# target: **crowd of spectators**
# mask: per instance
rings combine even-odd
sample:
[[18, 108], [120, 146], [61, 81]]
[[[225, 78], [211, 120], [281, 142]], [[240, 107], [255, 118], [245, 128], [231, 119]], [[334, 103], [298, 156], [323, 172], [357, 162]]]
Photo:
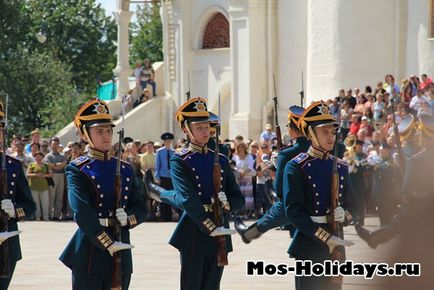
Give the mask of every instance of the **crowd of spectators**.
[[[396, 141], [393, 128], [394, 124], [399, 124], [408, 113], [418, 117], [423, 114], [434, 114], [434, 85], [430, 77], [423, 73], [420, 78], [414, 75], [402, 80], [400, 87], [396, 84], [393, 76], [388, 73], [383, 81], [377, 83], [373, 89], [369, 84], [363, 89], [341, 89], [336, 97], [324, 100], [329, 106], [332, 114], [340, 118], [342, 141], [352, 134], [355, 146], [351, 149], [364, 156], [357, 166], [350, 165], [350, 174], [357, 167], [364, 173], [354, 186], [364, 198], [360, 198], [362, 212], [375, 213], [379, 204], [371, 193], [375, 191], [373, 183], [379, 162], [388, 156], [393, 157], [396, 151]], [[64, 172], [65, 167], [70, 161], [87, 153], [88, 147], [85, 141], [70, 142], [64, 146], [60, 143], [58, 138], [42, 139], [40, 130], [36, 129], [27, 136], [14, 136], [7, 154], [21, 161], [32, 191], [32, 195], [37, 205], [35, 220], [71, 220], [72, 216], [67, 202], [66, 184]], [[222, 142], [229, 152], [228, 157], [246, 201], [244, 211], [237, 213], [245, 218], [255, 218], [261, 216], [271, 207], [274, 175], [273, 162], [277, 153], [276, 135], [271, 124], [267, 124], [264, 131], [258, 135], [258, 140], [246, 140], [240, 135]], [[156, 153], [165, 141], [137, 140], [127, 137], [124, 141], [123, 159], [132, 165], [138, 177], [142, 178], [147, 169], [155, 172], [156, 160]], [[147, 203], [148, 220], [156, 221], [161, 219], [160, 205], [146, 197], [144, 184], [143, 193]], [[188, 146], [186, 139], [180, 139], [172, 146], [176, 152]], [[150, 78], [140, 78], [140, 86], [153, 83], [153, 70]], [[114, 144], [110, 151], [110, 155], [117, 156], [118, 145]], [[176, 220], [180, 214], [174, 210], [171, 220]], [[282, 136], [286, 146], [291, 140]], [[155, 95], [155, 82], [152, 90]]]

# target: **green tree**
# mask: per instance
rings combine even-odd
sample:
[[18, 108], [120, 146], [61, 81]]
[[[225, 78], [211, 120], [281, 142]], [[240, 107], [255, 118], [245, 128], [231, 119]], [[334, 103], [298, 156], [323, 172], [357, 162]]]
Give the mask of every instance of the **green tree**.
[[70, 66], [65, 65], [48, 54], [39, 52], [29, 53], [28, 49], [18, 48], [18, 51], [5, 63], [0, 71], [0, 86], [4, 92], [2, 92], [2, 97], [7, 93], [9, 97], [8, 103], [9, 123], [10, 132], [19, 135], [26, 135], [32, 130], [37, 127], [42, 129], [44, 136], [52, 136], [67, 124], [72, 121], [77, 108], [78, 104], [82, 102], [84, 97], [79, 97], [71, 82], [72, 76], [70, 70]]
[[0, 3], [0, 65], [8, 59], [9, 55], [13, 54], [16, 48], [23, 40], [28, 32], [28, 28], [29, 22], [24, 16], [23, 11], [25, 4], [25, 0], [2, 0]]
[[[95, 92], [96, 78], [99, 77], [103, 80], [111, 79], [112, 71], [116, 64], [116, 48], [117, 30], [114, 18], [106, 16], [103, 8], [93, 0], [27, 0], [24, 11], [25, 17], [29, 19], [32, 24], [26, 42], [34, 49], [51, 53], [53, 57], [66, 64], [71, 66], [72, 80], [80, 92]], [[47, 36], [46, 43], [38, 44], [34, 36], [41, 29]]]
[[160, 8], [160, 2], [154, 2], [152, 3], [146, 3], [142, 6], [137, 5], [136, 17], [137, 15], [137, 21], [132, 26], [132, 45], [130, 54], [131, 64], [138, 60], [142, 60], [145, 58], [149, 58], [153, 62], [163, 60], [163, 41], [162, 24], [159, 12]]

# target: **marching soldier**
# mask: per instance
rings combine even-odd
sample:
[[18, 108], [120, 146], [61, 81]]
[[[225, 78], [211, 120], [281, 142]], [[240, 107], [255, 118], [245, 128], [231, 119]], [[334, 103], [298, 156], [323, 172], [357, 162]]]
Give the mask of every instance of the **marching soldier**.
[[[403, 182], [400, 188], [401, 198], [407, 204], [403, 204], [398, 214], [388, 223], [378, 230], [373, 232], [368, 231], [359, 225], [356, 225], [356, 229], [360, 237], [367, 242], [370, 247], [375, 248], [380, 244], [384, 243], [391, 239], [401, 232], [407, 230], [405, 225], [412, 226], [407, 222], [410, 211], [414, 215], [414, 209], [418, 207], [411, 204], [421, 202], [417, 200], [424, 200], [426, 196], [430, 194], [434, 197], [433, 188], [431, 183], [432, 165], [434, 161], [434, 117], [422, 116], [420, 122], [416, 122], [413, 116], [410, 114], [404, 118], [399, 127], [399, 131], [401, 138], [405, 141], [409, 140], [413, 145], [412, 149], [419, 147], [421, 150], [406, 160], [406, 166], [404, 174]], [[423, 144], [416, 144], [415, 140], [419, 140]], [[419, 198], [415, 197], [415, 193], [419, 193]], [[385, 190], [391, 190], [386, 187]]]
[[357, 218], [358, 222], [362, 224], [364, 223], [366, 206], [368, 200], [369, 194], [369, 186], [367, 177], [369, 173], [368, 170], [367, 155], [363, 151], [364, 141], [358, 139], [353, 135], [348, 136], [345, 141], [352, 140], [349, 142], [355, 142], [349, 146], [345, 160], [348, 164], [350, 180], [354, 195], [357, 201], [358, 207], [358, 211], [359, 215]]
[[[115, 205], [116, 196], [114, 192], [116, 175], [117, 159], [109, 156], [114, 125], [106, 103], [97, 99], [93, 99], [82, 106], [76, 115], [74, 123], [91, 147], [88, 154], [72, 161], [66, 168], [66, 173], [68, 184], [68, 197], [78, 228], [61, 255], [60, 260], [72, 270], [72, 282], [74, 290], [86, 289], [91, 290], [107, 290], [111, 288], [112, 272], [114, 265], [114, 253], [120, 251], [121, 263], [121, 277], [122, 289], [128, 290], [132, 269], [131, 247], [129, 237], [129, 230], [145, 220], [145, 206], [144, 201], [137, 189], [138, 183], [129, 164], [122, 161], [120, 165], [121, 185], [121, 197], [120, 208]], [[116, 241], [114, 235], [115, 228], [120, 224], [122, 241]]]
[[192, 98], [181, 106], [176, 113], [176, 117], [182, 129], [186, 134], [190, 141], [189, 147], [182, 152], [175, 154], [170, 161], [174, 191], [166, 191], [153, 184], [148, 184], [152, 193], [161, 196], [161, 200], [183, 210], [182, 216], [171, 238], [169, 243], [180, 251], [181, 259], [181, 290], [215, 290], [219, 289], [224, 266], [218, 266], [218, 244], [216, 236], [225, 236], [225, 250], [228, 252], [232, 251], [232, 243], [229, 235], [236, 232], [229, 228], [228, 211], [235, 211], [242, 208], [244, 204], [244, 198], [236, 182], [227, 158], [221, 154], [217, 157], [221, 167], [221, 186], [218, 193], [218, 198], [223, 207], [223, 219], [222, 226], [216, 226], [218, 222], [214, 220], [213, 197], [214, 188], [213, 175], [215, 152], [207, 147], [210, 134], [209, 114], [204, 98]]
[[[412, 277], [397, 277], [380, 282], [386, 283], [382, 289], [429, 289], [433, 282], [434, 258], [432, 247], [432, 242], [434, 235], [432, 230], [434, 206], [434, 189], [432, 183], [432, 171], [434, 159], [434, 117], [422, 114], [419, 124], [411, 122], [405, 122], [419, 139], [421, 143], [422, 150], [406, 160], [403, 182], [401, 186], [401, 194], [407, 201], [390, 223], [371, 233], [361, 226], [356, 226], [357, 232], [361, 238], [367, 242], [370, 247], [375, 248], [400, 234], [400, 238], [397, 241], [388, 261], [389, 265], [402, 262], [420, 263], [420, 274]], [[404, 133], [409, 131], [400, 129], [400, 134]]]
[[399, 177], [397, 169], [391, 157], [391, 147], [387, 143], [383, 143], [380, 148], [380, 163], [375, 167], [373, 177], [373, 191], [372, 195], [377, 201], [379, 218], [381, 226], [388, 224], [392, 219], [397, 207], [396, 192], [397, 192], [396, 187], [399, 183]]
[[3, 104], [0, 103], [0, 138], [3, 150], [0, 154], [1, 165], [0, 196], [1, 196], [0, 229], [0, 289], [4, 290], [8, 288], [14, 272], [17, 261], [22, 259], [17, 221], [34, 215], [36, 206], [32, 198], [30, 189], [20, 161], [4, 154], [6, 146], [5, 141], [5, 131], [6, 121], [3, 109]]
[[310, 143], [308, 139], [303, 134], [298, 127], [298, 122], [300, 117], [304, 110], [302, 107], [296, 106], [292, 106], [289, 108], [288, 119], [288, 132], [291, 138], [296, 142], [282, 149], [278, 154], [275, 179], [275, 187], [276, 193], [280, 200], [276, 201], [266, 214], [256, 222], [247, 227], [238, 216], [235, 220], [235, 228], [240, 235], [244, 243], [249, 243], [253, 240], [258, 238], [263, 234], [269, 230], [280, 226], [287, 225], [289, 221], [285, 213], [282, 199], [283, 177], [283, 173], [286, 163], [299, 154], [308, 150]]
[[[288, 251], [291, 257], [303, 261], [309, 260], [313, 263], [322, 263], [326, 260], [330, 260], [332, 251], [339, 246], [351, 246], [353, 243], [334, 235], [332, 231], [330, 221], [341, 223], [352, 221], [350, 212], [354, 210], [352, 193], [348, 184], [348, 169], [346, 163], [338, 159], [330, 153], [336, 141], [336, 130], [337, 124], [335, 119], [330, 113], [328, 106], [324, 102], [320, 101], [314, 103], [305, 110], [299, 120], [300, 128], [304, 134], [308, 136], [312, 144], [306, 153], [301, 153], [296, 157], [286, 164], [283, 176], [283, 199], [285, 212], [290, 221], [296, 226], [297, 230]], [[321, 276], [295, 276], [296, 289], [341, 289], [341, 283], [333, 283], [331, 277]], [[338, 180], [339, 202], [334, 210], [331, 210], [332, 188], [332, 172], [334, 165], [336, 165]]]

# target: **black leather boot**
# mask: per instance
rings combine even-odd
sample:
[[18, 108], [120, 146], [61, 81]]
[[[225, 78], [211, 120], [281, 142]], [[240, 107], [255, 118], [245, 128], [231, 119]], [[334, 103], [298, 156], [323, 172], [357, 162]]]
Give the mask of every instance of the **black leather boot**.
[[236, 217], [234, 221], [234, 226], [237, 232], [241, 237], [244, 243], [248, 244], [249, 243], [253, 240], [259, 238], [262, 234], [257, 228], [257, 224], [255, 223], [247, 227], [243, 221], [238, 217]]

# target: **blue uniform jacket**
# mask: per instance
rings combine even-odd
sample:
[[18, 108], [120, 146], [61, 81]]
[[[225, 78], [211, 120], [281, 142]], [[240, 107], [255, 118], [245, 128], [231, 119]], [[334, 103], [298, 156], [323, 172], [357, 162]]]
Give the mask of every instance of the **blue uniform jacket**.
[[[16, 217], [8, 219], [8, 231], [14, 231], [18, 230], [17, 221], [24, 218], [33, 216], [35, 211], [36, 207], [32, 197], [28, 182], [24, 174], [21, 162], [20, 161], [9, 156], [6, 156], [7, 184], [7, 189], [8, 193], [6, 198], [11, 199], [15, 207]], [[11, 262], [21, 260], [22, 256], [20, 245], [19, 236], [15, 236], [8, 239], [7, 241], [9, 248], [9, 258]]]
[[278, 153], [275, 182], [274, 185], [276, 193], [280, 199], [276, 202], [273, 205], [269, 210], [262, 218], [258, 220], [257, 224], [260, 232], [265, 232], [269, 230], [290, 223], [285, 213], [282, 199], [283, 183], [283, 175], [285, 166], [289, 161], [295, 157], [300, 153], [307, 151], [310, 145], [310, 141], [305, 137], [298, 137], [295, 144], [284, 148]]
[[[86, 269], [90, 273], [105, 273], [111, 271], [113, 260], [107, 249], [115, 240], [110, 227], [103, 227], [98, 219], [115, 218], [115, 210], [114, 187], [116, 167], [116, 159], [112, 158], [107, 161], [97, 160], [85, 155], [75, 160], [66, 167], [66, 173], [68, 185], [68, 197], [78, 228], [61, 255], [60, 260], [70, 268], [79, 268]], [[128, 224], [122, 228], [121, 234], [123, 243], [130, 243], [129, 230], [145, 220], [145, 206], [143, 197], [138, 190], [138, 180], [134, 175], [129, 164], [121, 162], [121, 192], [122, 198], [121, 205], [125, 210], [128, 216]], [[127, 273], [132, 273], [132, 259], [130, 250], [120, 250], [122, 261], [122, 272]]]
[[[283, 188], [285, 212], [288, 218], [297, 228], [296, 232], [288, 251], [291, 256], [301, 259], [321, 260], [330, 258], [326, 241], [331, 234], [327, 224], [313, 222], [310, 216], [322, 216], [327, 215], [330, 208], [331, 200], [331, 188], [333, 160], [335, 157], [331, 155], [329, 159], [319, 159], [311, 156], [306, 153], [302, 153], [287, 163], [284, 173]], [[339, 202], [341, 207], [348, 211], [347, 216], [354, 215], [356, 207], [354, 197], [349, 183], [348, 172], [348, 168], [345, 162], [338, 160], [337, 166], [339, 177]]]
[[[207, 256], [217, 254], [217, 239], [209, 235], [211, 231], [215, 229], [215, 225], [213, 222], [213, 212], [206, 211], [204, 205], [211, 205], [211, 198], [213, 194], [213, 173], [214, 151], [208, 149], [206, 153], [199, 153], [188, 150], [179, 154], [175, 154], [170, 160], [174, 190], [170, 191], [166, 191], [161, 195], [162, 201], [183, 210], [180, 220], [171, 238], [169, 243], [181, 251], [187, 253]], [[225, 192], [232, 211], [243, 208], [244, 203], [244, 198], [235, 179], [233, 172], [229, 165], [227, 158], [220, 154], [219, 157], [221, 168], [221, 190]], [[230, 236], [226, 236], [226, 248], [227, 252], [232, 251], [232, 245]], [[224, 220], [223, 225], [228, 228], [228, 213], [224, 213]]]

